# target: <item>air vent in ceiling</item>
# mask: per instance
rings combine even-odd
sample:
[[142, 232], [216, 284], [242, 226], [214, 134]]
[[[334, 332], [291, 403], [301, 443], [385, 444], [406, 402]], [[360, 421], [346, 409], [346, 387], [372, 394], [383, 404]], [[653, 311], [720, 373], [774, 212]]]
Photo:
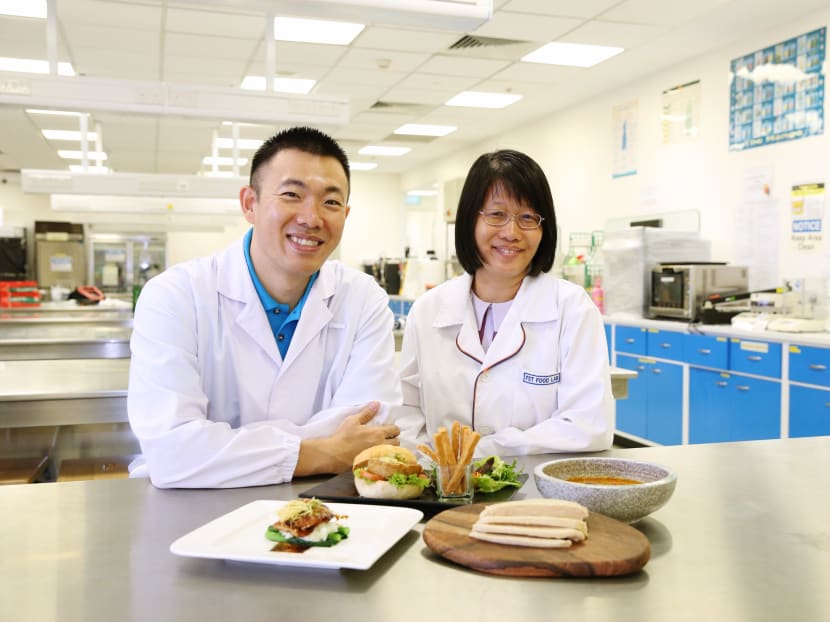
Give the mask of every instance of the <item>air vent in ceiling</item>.
[[370, 108], [371, 111], [378, 112], [401, 113], [416, 114], [429, 112], [435, 106], [431, 106], [419, 103], [403, 102], [396, 102], [377, 100]]
[[451, 50], [510, 45], [519, 44], [527, 44], [527, 41], [499, 38], [468, 35], [464, 35], [447, 48]]
[[464, 35], [444, 50], [443, 54], [453, 56], [463, 56], [477, 58], [487, 58], [505, 60], [518, 60], [523, 56], [540, 47], [541, 43], [520, 40], [472, 35]]

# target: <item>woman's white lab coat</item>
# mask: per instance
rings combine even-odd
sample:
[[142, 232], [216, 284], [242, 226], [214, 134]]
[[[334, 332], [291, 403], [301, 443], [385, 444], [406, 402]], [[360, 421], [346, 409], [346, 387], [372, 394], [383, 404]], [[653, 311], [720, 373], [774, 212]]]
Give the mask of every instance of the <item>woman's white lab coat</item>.
[[480, 343], [471, 295], [472, 276], [465, 274], [430, 290], [416, 300], [407, 319], [400, 360], [404, 407], [395, 410], [396, 420], [409, 446], [417, 435], [417, 442], [429, 441], [439, 426], [450, 426], [454, 419], [471, 426], [482, 435], [475, 455], [514, 455], [566, 451], [591, 451], [607, 449], [613, 443], [614, 413], [608, 356], [601, 314], [582, 288], [546, 274], [525, 278], [487, 353]]
[[240, 241], [216, 255], [174, 266], [147, 283], [139, 297], [134, 320], [128, 399], [130, 424], [141, 445], [143, 455], [131, 467], [131, 476], [150, 475], [154, 484], [161, 487], [223, 487], [273, 484], [291, 480], [302, 439], [331, 435], [346, 415], [353, 414], [371, 400], [382, 401], [381, 420], [389, 404], [400, 404], [400, 387], [394, 364], [393, 318], [385, 292], [369, 276], [335, 262], [326, 262], [311, 289], [284, 362], [250, 277]]

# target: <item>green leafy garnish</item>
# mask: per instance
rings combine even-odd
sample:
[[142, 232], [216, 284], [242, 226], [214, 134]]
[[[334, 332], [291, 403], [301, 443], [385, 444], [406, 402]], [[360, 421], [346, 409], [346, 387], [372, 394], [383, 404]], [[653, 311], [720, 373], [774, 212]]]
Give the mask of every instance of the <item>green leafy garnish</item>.
[[317, 541], [311, 541], [295, 537], [286, 537], [281, 531], [269, 526], [266, 531], [265, 536], [268, 540], [301, 546], [307, 546], [330, 547], [335, 545], [348, 537], [349, 532], [349, 528], [341, 525], [336, 531], [329, 534], [325, 540]]
[[427, 479], [422, 476], [413, 474], [411, 475], [406, 475], [398, 473], [389, 477], [388, 481], [396, 487], [400, 487], [406, 485], [415, 485], [425, 487], [428, 483]]
[[473, 481], [475, 490], [485, 493], [492, 493], [509, 486], [520, 487], [522, 483], [520, 477], [524, 472], [522, 468], [517, 466], [516, 460], [509, 464], [497, 456], [489, 456], [473, 463]]

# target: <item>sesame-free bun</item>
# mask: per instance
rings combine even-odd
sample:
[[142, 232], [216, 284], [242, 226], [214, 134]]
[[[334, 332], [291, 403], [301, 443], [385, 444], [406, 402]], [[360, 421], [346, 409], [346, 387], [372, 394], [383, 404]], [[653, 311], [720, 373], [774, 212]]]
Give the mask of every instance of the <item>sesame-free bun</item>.
[[424, 486], [412, 484], [408, 484], [401, 486], [396, 486], [386, 481], [377, 481], [371, 482], [355, 476], [354, 480], [356, 489], [360, 496], [368, 498], [385, 499], [410, 499], [418, 497], [423, 493]]
[[394, 456], [398, 461], [411, 464], [417, 464], [417, 459], [415, 455], [406, 448], [394, 445], [384, 444], [370, 447], [357, 454], [353, 460], [353, 469], [365, 467], [371, 459], [390, 457]]

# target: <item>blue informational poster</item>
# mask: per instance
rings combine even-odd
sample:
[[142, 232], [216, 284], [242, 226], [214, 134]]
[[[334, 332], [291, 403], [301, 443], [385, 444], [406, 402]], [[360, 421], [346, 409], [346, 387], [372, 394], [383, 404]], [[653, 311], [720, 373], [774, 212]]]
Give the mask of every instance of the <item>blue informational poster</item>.
[[730, 123], [729, 150], [741, 150], [821, 134], [823, 129], [825, 78], [822, 72], [826, 53], [826, 26], [732, 60], [730, 64]]

